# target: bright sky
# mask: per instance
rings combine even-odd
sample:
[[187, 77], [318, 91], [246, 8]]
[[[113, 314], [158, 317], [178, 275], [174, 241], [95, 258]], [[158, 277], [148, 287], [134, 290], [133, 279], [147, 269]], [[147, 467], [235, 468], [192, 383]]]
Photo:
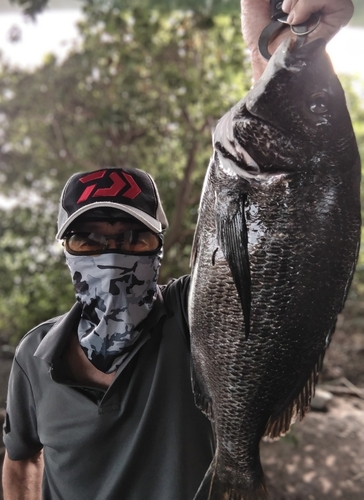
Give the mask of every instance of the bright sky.
[[[55, 53], [61, 57], [66, 55], [72, 44], [77, 38], [77, 29], [76, 25], [77, 21], [81, 19], [81, 12], [78, 10], [53, 10], [40, 14], [34, 22], [17, 13], [0, 13], [0, 48], [7, 61], [25, 68], [32, 68], [42, 63], [44, 55], [51, 52]], [[14, 27], [18, 27], [21, 31], [21, 41], [12, 44], [9, 39], [10, 30]]]
[[339, 73], [349, 73], [359, 75], [364, 79], [364, 58], [363, 54], [364, 46], [364, 28], [344, 27], [327, 46], [327, 50], [331, 58], [336, 71]]
[[[0, 12], [0, 47], [6, 58], [14, 64], [29, 68], [41, 64], [43, 58], [46, 53], [54, 52], [64, 57], [72, 44], [77, 38], [76, 22], [81, 18], [80, 10], [74, 9], [72, 10], [52, 10], [39, 15], [36, 22], [26, 21], [20, 13], [6, 12]], [[359, 74], [364, 80], [364, 59], [363, 55], [364, 45], [364, 28], [353, 28], [345, 27], [328, 45], [328, 51], [332, 59], [336, 71], [341, 72]], [[9, 42], [9, 31], [14, 26], [18, 26], [21, 30], [22, 36], [20, 42], [14, 43]]]

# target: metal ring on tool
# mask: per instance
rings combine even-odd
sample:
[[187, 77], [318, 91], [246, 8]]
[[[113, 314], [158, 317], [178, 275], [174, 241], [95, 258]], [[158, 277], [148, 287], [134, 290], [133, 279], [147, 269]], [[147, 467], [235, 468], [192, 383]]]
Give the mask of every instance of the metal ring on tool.
[[289, 25], [288, 21], [287, 23], [288, 14], [285, 14], [281, 16], [282, 17], [277, 18], [277, 21], [281, 22], [280, 23]]
[[[304, 36], [309, 34], [316, 30], [316, 29], [319, 25], [321, 21], [321, 16], [322, 15], [318, 14], [316, 24], [313, 25], [312, 28], [307, 28], [304, 32], [296, 31], [297, 27], [299, 29], [300, 28], [308, 26], [306, 25], [308, 24], [304, 23], [301, 25], [291, 25], [291, 32], [296, 35], [299, 36]], [[314, 16], [315, 15], [311, 16], [313, 18]]]
[[[258, 44], [260, 53], [266, 60], [270, 59], [271, 55], [268, 50], [268, 46], [271, 41], [273, 41], [278, 34], [285, 25], [290, 27], [292, 33], [297, 36], [297, 48], [301, 46], [305, 43], [307, 35], [311, 33], [317, 28], [321, 21], [321, 17], [320, 13], [313, 13], [308, 20], [304, 23], [292, 26], [287, 23], [288, 14], [283, 13], [279, 13], [280, 17], [276, 17], [273, 21], [264, 28], [260, 36]], [[309, 27], [311, 23], [314, 23], [310, 29]]]

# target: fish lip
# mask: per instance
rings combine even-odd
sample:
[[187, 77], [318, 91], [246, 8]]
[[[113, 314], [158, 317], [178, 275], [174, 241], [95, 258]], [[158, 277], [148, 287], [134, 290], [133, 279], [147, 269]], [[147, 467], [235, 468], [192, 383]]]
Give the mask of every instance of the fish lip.
[[[224, 163], [228, 162], [231, 166], [231, 170], [235, 172], [239, 176], [245, 178], [255, 178], [261, 174], [261, 171], [258, 163], [251, 156], [245, 148], [239, 145], [239, 152], [236, 151], [237, 155], [237, 158], [218, 141], [214, 144], [214, 148], [217, 153], [218, 157], [226, 159], [222, 162]], [[241, 163], [244, 163], [244, 166], [241, 166]]]
[[[325, 48], [327, 43], [325, 39], [319, 38], [310, 41], [301, 45], [297, 39], [289, 37], [286, 37], [278, 47], [272, 56], [259, 80], [269, 79], [270, 75], [276, 72], [279, 68], [291, 71], [298, 72], [308, 61], [312, 60], [313, 54]], [[296, 64], [300, 62], [302, 63], [300, 65]]]
[[[257, 169], [252, 168], [251, 165], [247, 165], [251, 169], [244, 168], [238, 164], [240, 163], [234, 159], [230, 155], [226, 155], [224, 150], [220, 148], [220, 143], [215, 143], [215, 150], [220, 160], [221, 166], [228, 169], [236, 175], [250, 182], [265, 182], [265, 181], [294, 175], [297, 175], [297, 172], [286, 171], [282, 169], [268, 172], [261, 171], [259, 164], [257, 164]], [[247, 151], [241, 146], [245, 153], [249, 156], [255, 161]]]
[[[262, 158], [259, 145], [251, 146], [249, 141], [249, 137], [245, 136], [240, 133], [236, 133], [235, 136], [238, 147], [235, 145], [235, 151], [239, 160], [245, 162], [248, 168], [239, 167], [246, 173], [242, 177], [259, 180], [263, 180], [284, 175], [298, 175], [299, 171], [289, 166], [284, 160], [285, 156], [289, 157], [291, 153], [297, 150], [297, 144], [291, 145], [290, 133], [286, 129], [277, 127], [269, 121], [250, 113], [248, 109], [243, 109], [239, 121], [241, 123], [245, 122], [252, 131], [247, 130], [248, 136], [254, 136], [254, 130], [255, 126], [259, 129], [265, 126], [269, 129], [272, 140], [272, 144], [276, 144], [269, 155], [264, 158], [269, 160], [266, 163]], [[247, 161], [247, 157], [251, 159], [252, 163]], [[241, 129], [244, 131], [245, 127], [241, 125]], [[235, 121], [235, 127], [239, 125]]]
[[[214, 150], [225, 159], [224, 166], [230, 165], [230, 169], [239, 176], [249, 180], [262, 180], [283, 175], [292, 174], [292, 171], [272, 165], [269, 171], [264, 171], [264, 165], [259, 157], [259, 150], [249, 147], [249, 142], [248, 138], [242, 138], [240, 133], [234, 133], [235, 141], [235, 145], [228, 140], [224, 142], [220, 136], [218, 140], [214, 140]], [[255, 124], [259, 129], [263, 125], [267, 126], [270, 130], [276, 133], [278, 143], [280, 137], [286, 138], [288, 134], [286, 130], [280, 129], [268, 121], [260, 118], [249, 111], [245, 105], [239, 110], [238, 117], [235, 116], [233, 120], [234, 124], [234, 129], [238, 128], [245, 129], [241, 124], [245, 122], [253, 129]]]

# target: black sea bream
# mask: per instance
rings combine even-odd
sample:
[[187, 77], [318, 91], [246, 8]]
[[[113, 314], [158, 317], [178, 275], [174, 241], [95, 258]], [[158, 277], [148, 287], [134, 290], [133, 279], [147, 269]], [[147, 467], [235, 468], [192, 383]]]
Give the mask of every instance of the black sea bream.
[[195, 402], [212, 421], [216, 437], [216, 455], [195, 500], [258, 500], [267, 498], [259, 455], [259, 443], [263, 436], [276, 437], [286, 433], [297, 416], [302, 417], [308, 408], [325, 352], [335, 327], [337, 315], [343, 308], [357, 260], [361, 225], [359, 187], [360, 179], [360, 159], [342, 88], [333, 70], [322, 40], [316, 40], [298, 49], [293, 41], [286, 40], [272, 58], [264, 74], [249, 93], [218, 122], [214, 136], [214, 153], [205, 179], [192, 255], [192, 273], [189, 308]]

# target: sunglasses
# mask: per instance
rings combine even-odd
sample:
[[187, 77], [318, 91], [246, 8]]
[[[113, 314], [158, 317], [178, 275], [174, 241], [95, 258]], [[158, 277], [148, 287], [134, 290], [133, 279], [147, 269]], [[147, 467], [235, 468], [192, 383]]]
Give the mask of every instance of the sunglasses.
[[107, 252], [113, 252], [116, 250], [122, 253], [129, 254], [154, 254], [162, 247], [162, 239], [160, 235], [151, 231], [143, 229], [131, 229], [111, 235], [106, 235], [95, 232], [73, 232], [66, 235], [63, 243], [67, 252], [73, 255], [98, 255]]

